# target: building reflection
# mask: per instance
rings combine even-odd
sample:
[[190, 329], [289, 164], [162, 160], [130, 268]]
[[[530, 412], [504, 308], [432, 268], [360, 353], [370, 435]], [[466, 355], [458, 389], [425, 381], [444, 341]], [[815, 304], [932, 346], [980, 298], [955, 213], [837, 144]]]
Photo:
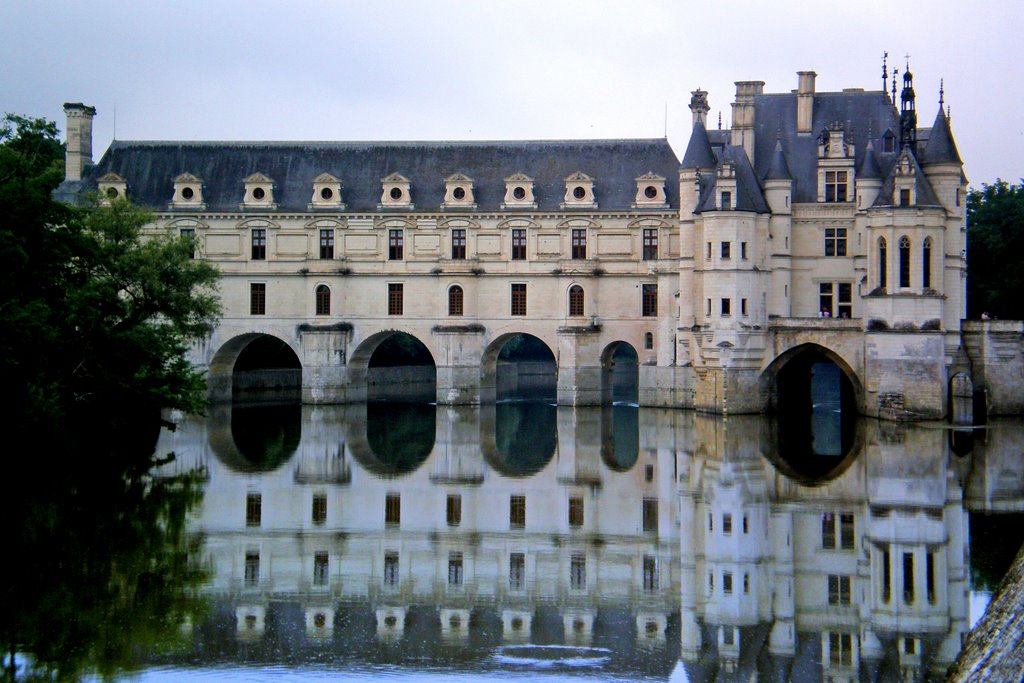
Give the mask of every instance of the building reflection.
[[[471, 659], [502, 645], [537, 643], [610, 648], [616, 666], [656, 669], [681, 680], [908, 680], [941, 675], [954, 658], [968, 629], [968, 510], [1024, 510], [1024, 472], [1014, 454], [1020, 427], [989, 430], [966, 457], [953, 453], [946, 429], [869, 421], [858, 422], [852, 452], [823, 455], [779, 454], [776, 428], [761, 416], [704, 416], [684, 411], [504, 404], [488, 407], [304, 407], [283, 419], [301, 422], [263, 431], [286, 436], [277, 450], [233, 445], [220, 416], [186, 420], [163, 444], [179, 456], [170, 468], [204, 467], [208, 475], [205, 501], [191, 524], [204, 535], [213, 577], [206, 591], [220, 605], [214, 631], [239, 646], [288, 637], [314, 649], [362, 648], [364, 658], [412, 659], [454, 649]], [[293, 449], [287, 458], [268, 458], [287, 446]]]

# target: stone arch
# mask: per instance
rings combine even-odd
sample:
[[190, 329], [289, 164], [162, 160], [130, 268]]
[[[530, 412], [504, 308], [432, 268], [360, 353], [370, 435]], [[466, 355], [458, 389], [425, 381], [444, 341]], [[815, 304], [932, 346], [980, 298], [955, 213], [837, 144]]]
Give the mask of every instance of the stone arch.
[[[233, 337], [219, 347], [210, 362], [207, 377], [207, 392], [209, 400], [216, 403], [225, 403], [242, 398], [235, 381], [235, 366], [242, 353], [254, 342], [261, 339], [278, 341], [282, 351], [287, 347], [295, 361], [288, 369], [293, 370], [297, 367], [297, 377], [288, 378], [284, 372], [279, 379], [288, 379], [297, 380], [297, 385], [301, 391], [302, 366], [300, 352], [293, 344], [272, 333], [264, 332], [248, 332]], [[281, 356], [288, 356], [285, 352]]]
[[616, 340], [606, 345], [601, 355], [601, 404], [610, 405], [617, 401], [623, 401], [631, 403], [637, 402], [639, 390], [639, 355], [637, 349], [631, 343], [620, 340]]
[[[355, 400], [428, 400], [433, 401], [436, 397], [436, 355], [425, 342], [414, 334], [401, 329], [389, 329], [370, 334], [356, 346], [349, 360], [349, 383], [353, 390], [352, 394]], [[406, 377], [402, 377], [400, 372], [376, 372], [371, 367], [371, 360], [381, 344], [397, 335], [406, 335], [419, 343], [430, 357], [430, 369], [416, 372]]]
[[557, 345], [553, 346], [548, 340], [529, 332], [515, 330], [502, 333], [493, 338], [483, 351], [481, 362], [481, 397], [483, 402], [490, 402], [496, 400], [498, 393], [498, 360], [502, 350], [509, 341], [520, 335], [533, 338], [544, 345], [551, 354], [551, 359], [554, 365], [552, 372], [553, 377], [557, 377], [558, 367], [557, 355], [554, 349], [557, 349]]
[[812, 342], [806, 342], [794, 346], [781, 353], [762, 371], [758, 385], [762, 395], [762, 402], [772, 413], [778, 407], [777, 382], [779, 374], [791, 361], [808, 352], [817, 353], [835, 363], [852, 386], [856, 407], [860, 410], [864, 407], [864, 392], [863, 385], [852, 365], [839, 353], [825, 346]]
[[956, 425], [974, 425], [973, 408], [975, 391], [972, 379], [966, 372], [958, 372], [950, 377], [949, 382], [948, 401], [949, 399], [948, 413], [950, 421]]

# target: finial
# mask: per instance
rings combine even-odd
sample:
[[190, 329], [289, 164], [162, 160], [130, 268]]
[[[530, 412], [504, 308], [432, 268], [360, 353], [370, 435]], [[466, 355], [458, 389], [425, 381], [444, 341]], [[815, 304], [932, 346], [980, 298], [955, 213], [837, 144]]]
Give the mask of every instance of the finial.
[[718, 113], [718, 129], [721, 130], [722, 128], [722, 115], [720, 110]]
[[951, 112], [950, 105], [946, 105], [947, 109], [947, 119], [951, 119], [951, 115], [950, 110]]
[[894, 68], [892, 74], [892, 84], [891, 88], [892, 96], [891, 95], [893, 107], [895, 106], [896, 98], [896, 86], [897, 76], [899, 72], [898, 69]]
[[882, 82], [882, 91], [885, 91], [888, 78], [887, 63], [887, 59], [888, 55], [887, 51], [884, 51], [883, 56]]
[[944, 104], [944, 79], [940, 78], [939, 104], [941, 109]]

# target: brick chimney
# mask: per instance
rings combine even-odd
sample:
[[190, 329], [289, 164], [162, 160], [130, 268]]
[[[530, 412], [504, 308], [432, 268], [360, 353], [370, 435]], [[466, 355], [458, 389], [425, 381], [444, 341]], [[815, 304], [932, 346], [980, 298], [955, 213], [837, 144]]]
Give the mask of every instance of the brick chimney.
[[81, 180], [83, 173], [87, 167], [93, 165], [92, 154], [92, 120], [96, 113], [95, 108], [81, 103], [64, 103], [64, 111], [67, 117], [66, 132], [67, 143], [66, 152], [66, 170], [65, 179], [74, 181]]

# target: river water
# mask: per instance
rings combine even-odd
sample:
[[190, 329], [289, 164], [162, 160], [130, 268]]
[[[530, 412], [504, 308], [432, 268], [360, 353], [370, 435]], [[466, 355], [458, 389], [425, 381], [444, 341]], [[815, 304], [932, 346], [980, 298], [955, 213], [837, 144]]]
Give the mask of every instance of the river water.
[[[1012, 420], [958, 433], [942, 424], [910, 425], [814, 416], [813, 433], [795, 436], [778, 423], [760, 416], [716, 416], [622, 405], [602, 409], [557, 407], [542, 401], [511, 401], [483, 407], [448, 407], [423, 404], [221, 407], [204, 417], [169, 415], [178, 428], [161, 432], [156, 453], [174, 455], [148, 483], [147, 510], [123, 511], [145, 548], [137, 553], [125, 541], [107, 553], [119, 567], [145, 566], [146, 582], [125, 570], [103, 580], [132, 586], [126, 609], [81, 626], [111, 631], [99, 639], [79, 638], [77, 671], [133, 680], [480, 680], [779, 681], [940, 680], [1024, 538], [1024, 425]], [[53, 668], [60, 654], [36, 655]], [[26, 652], [15, 659], [24, 666], [38, 660]]]

